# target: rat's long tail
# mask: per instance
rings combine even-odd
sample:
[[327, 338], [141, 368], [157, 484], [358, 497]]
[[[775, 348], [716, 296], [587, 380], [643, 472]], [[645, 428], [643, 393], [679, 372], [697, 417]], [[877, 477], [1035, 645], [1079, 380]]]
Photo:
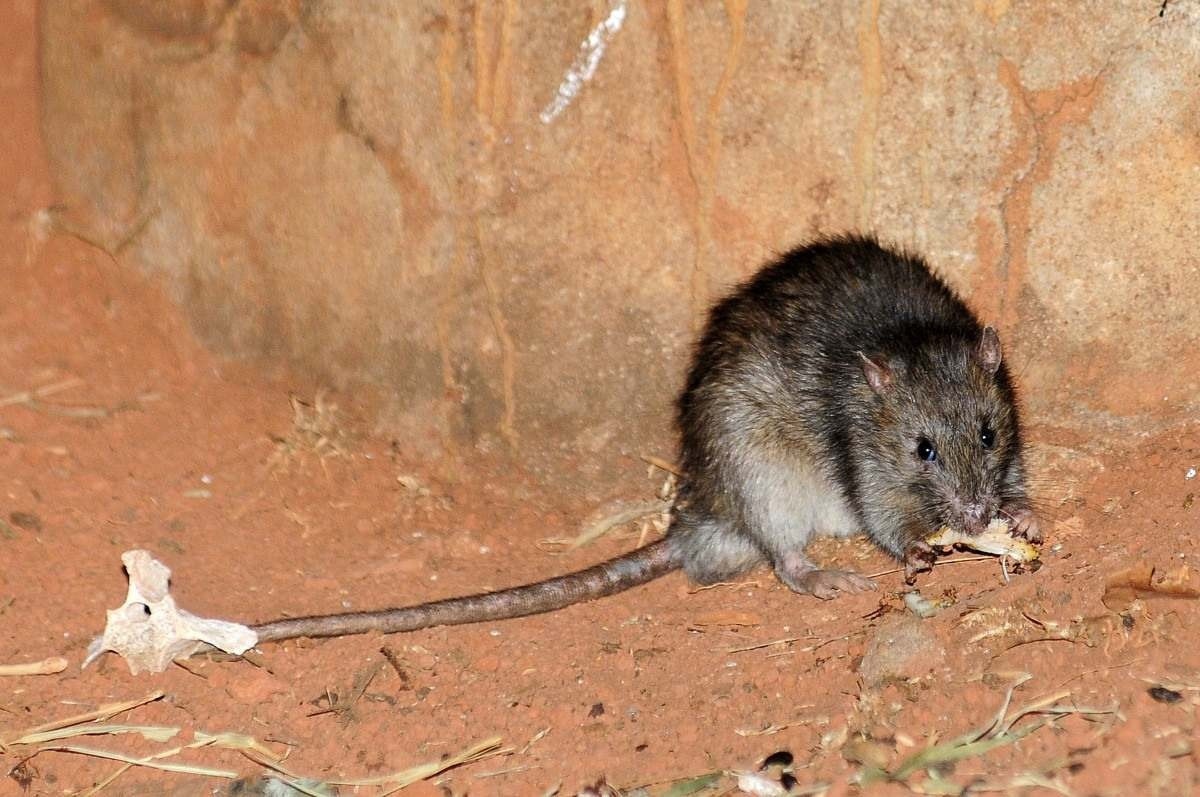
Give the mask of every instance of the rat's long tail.
[[497, 591], [436, 601], [403, 608], [304, 617], [274, 621], [254, 627], [260, 642], [305, 637], [328, 637], [374, 632], [390, 633], [416, 630], [437, 626], [492, 621], [548, 612], [577, 603], [611, 595], [651, 581], [679, 567], [680, 561], [666, 538], [581, 571], [530, 584]]

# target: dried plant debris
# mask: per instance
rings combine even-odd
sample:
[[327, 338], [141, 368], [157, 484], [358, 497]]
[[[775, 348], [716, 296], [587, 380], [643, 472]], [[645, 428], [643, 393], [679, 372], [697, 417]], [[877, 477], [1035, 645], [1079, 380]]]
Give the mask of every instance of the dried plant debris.
[[355, 787], [370, 786], [378, 786], [385, 787], [383, 794], [388, 794], [419, 781], [430, 778], [454, 768], [512, 752], [512, 748], [504, 748], [500, 737], [492, 737], [472, 745], [455, 754], [443, 757], [437, 760], [418, 765], [399, 772], [364, 779], [330, 780], [331, 784]]
[[669, 524], [672, 499], [658, 499], [644, 501], [633, 501], [621, 499], [606, 504], [594, 512], [585, 522], [579, 534], [573, 538], [549, 538], [538, 542], [539, 549], [551, 552], [568, 551], [587, 545], [617, 529], [629, 524], [638, 523], [639, 545], [644, 544], [649, 537], [663, 534]]
[[570, 542], [568, 548], [573, 549], [583, 546], [603, 536], [612, 530], [625, 524], [651, 517], [657, 520], [670, 511], [671, 504], [669, 500], [658, 499], [650, 501], [638, 501], [632, 502], [620, 501], [613, 505], [607, 505], [598, 512], [587, 522], [579, 535]]
[[1185, 564], [1161, 574], [1154, 565], [1143, 562], [1113, 574], [1107, 578], [1102, 601], [1107, 608], [1118, 613], [1126, 611], [1134, 601], [1156, 598], [1193, 599], [1200, 597], [1200, 584], [1189, 566]]
[[349, 435], [342, 423], [337, 405], [329, 401], [324, 391], [318, 391], [311, 402], [307, 402], [293, 395], [290, 399], [293, 412], [292, 427], [286, 435], [273, 437], [276, 448], [267, 461], [271, 467], [285, 469], [293, 460], [302, 460], [307, 456], [315, 456], [322, 460], [327, 458], [345, 456], [349, 440]]
[[[1058, 718], [1071, 715], [1092, 717], [1105, 715], [1120, 719], [1117, 707], [1082, 707], [1069, 700], [1070, 690], [1061, 690], [1038, 699], [1021, 708], [1010, 711], [1013, 691], [1031, 677], [1023, 673], [1008, 689], [995, 716], [987, 723], [978, 729], [944, 742], [935, 741], [924, 748], [902, 758], [889, 767], [876, 762], [862, 767], [857, 778], [858, 783], [863, 786], [882, 781], [900, 783], [917, 792], [929, 794], [965, 794], [968, 787], [950, 781], [948, 773], [950, 766], [957, 762], [981, 756], [994, 749], [1012, 744], [1051, 724]], [[1062, 786], [1053, 780], [1049, 772], [1023, 774], [1005, 787], [1015, 787], [1018, 781], [1032, 785], [1050, 784], [1049, 788], [1062, 790]], [[911, 782], [925, 773], [921, 783]]]
[[170, 569], [143, 550], [133, 550], [123, 553], [122, 560], [129, 577], [129, 588], [124, 605], [108, 612], [105, 632], [90, 644], [83, 667], [108, 650], [124, 657], [133, 675], [142, 672], [163, 672], [176, 658], [184, 658], [211, 647], [236, 655], [242, 654], [257, 643], [257, 635], [248, 627], [227, 621], [201, 618], [177, 607], [169, 591]]
[[256, 783], [238, 782], [230, 793], [327, 796], [337, 793], [337, 786], [376, 787], [375, 794], [382, 796], [463, 765], [512, 752], [511, 748], [503, 748], [499, 737], [488, 738], [457, 753], [394, 773], [356, 780], [319, 780], [306, 777], [287, 769], [283, 757], [254, 737], [233, 732], [211, 733], [195, 730], [190, 742], [160, 749], [148, 755], [134, 756], [118, 751], [63, 743], [77, 737], [110, 736], [136, 733], [152, 743], [163, 744], [172, 740], [181, 732], [181, 728], [110, 723], [112, 717], [161, 698], [164, 694], [159, 690], [141, 699], [106, 705], [95, 711], [34, 727], [0, 741], [0, 752], [16, 754], [20, 761], [5, 774], [19, 783], [32, 782], [37, 773], [30, 760], [42, 753], [63, 752], [116, 762], [122, 765], [82, 795], [93, 795], [103, 790], [132, 767], [144, 767], [166, 772], [233, 780], [239, 776], [235, 770], [200, 765], [181, 759], [181, 755], [191, 751], [206, 748], [235, 752], [264, 768], [270, 774]]
[[604, 504], [592, 512], [583, 523], [579, 534], [572, 538], [550, 538], [542, 540], [537, 544], [540, 549], [551, 552], [568, 551], [582, 547], [622, 527], [628, 527], [636, 530], [639, 547], [645, 544], [650, 537], [663, 535], [669, 526], [677, 488], [677, 477], [673, 466], [657, 458], [642, 456], [653, 467], [666, 471], [667, 475], [656, 491], [655, 498], [648, 500], [635, 500], [620, 498]]
[[83, 381], [76, 378], [70, 378], [33, 389], [14, 392], [0, 387], [0, 393], [7, 394], [0, 397], [0, 408], [15, 405], [22, 406], [28, 409], [67, 418], [86, 421], [107, 418], [119, 412], [140, 409], [143, 403], [161, 398], [157, 393], [146, 393], [120, 403], [112, 407], [50, 403], [43, 400], [52, 395], [84, 385]]

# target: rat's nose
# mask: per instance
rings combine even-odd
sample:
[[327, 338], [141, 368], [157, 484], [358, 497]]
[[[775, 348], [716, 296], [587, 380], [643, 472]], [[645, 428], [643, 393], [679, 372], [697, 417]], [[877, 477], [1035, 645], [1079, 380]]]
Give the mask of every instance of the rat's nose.
[[964, 521], [965, 531], [971, 534], [976, 534], [982, 532], [987, 524], [987, 514], [985, 502], [979, 501], [974, 501], [964, 505], [962, 513]]

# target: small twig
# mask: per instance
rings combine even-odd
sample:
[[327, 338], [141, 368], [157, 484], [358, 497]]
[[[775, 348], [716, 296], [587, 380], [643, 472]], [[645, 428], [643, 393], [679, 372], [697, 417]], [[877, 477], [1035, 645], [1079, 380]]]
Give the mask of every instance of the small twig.
[[819, 637], [808, 635], [778, 639], [743, 647], [728, 649], [723, 652], [730, 653], [735, 653], [746, 652], [778, 645], [788, 644], [803, 640], [818, 639]]
[[8, 406], [16, 404], [30, 404], [41, 398], [73, 388], [83, 384], [82, 380], [74, 377], [34, 389], [16, 392], [0, 399], [0, 407]]
[[352, 688], [351, 694], [343, 700], [340, 696], [336, 700], [327, 692], [328, 707], [312, 713], [306, 716], [313, 717], [331, 713], [336, 713], [342, 715], [351, 710], [361, 699], [372, 682], [385, 665], [383, 661], [377, 663], [363, 679], [361, 684]]
[[[810, 721], [806, 719], [802, 719], [778, 724], [769, 724], [760, 729], [735, 729], [734, 733], [740, 736], [745, 737], [772, 735], [787, 729], [799, 725], [806, 724]], [[814, 708], [815, 703], [792, 707], [796, 710]]]
[[0, 399], [0, 407], [19, 405], [31, 410], [78, 420], [107, 418], [118, 413], [140, 408], [143, 401], [157, 399], [156, 394], [145, 394], [130, 400], [123, 401], [111, 408], [102, 406], [50, 404], [41, 400], [46, 397], [83, 384], [82, 379], [72, 378], [35, 389], [13, 393]]
[[[818, 639], [819, 637], [810, 636], [804, 636], [779, 639], [738, 648], [728, 649], [723, 652], [728, 653], [735, 653], [746, 652], [769, 647], [791, 643], [808, 639]], [[837, 637], [824, 640], [814, 645], [799, 649], [793, 652], [811, 652], [831, 643], [848, 639], [854, 635], [844, 635], [846, 636]]]
[[204, 680], [208, 680], [208, 676], [201, 672], [196, 668], [188, 664], [184, 660], [176, 659], [171, 662], [193, 676]]
[[65, 671], [68, 665], [67, 659], [60, 657], [51, 657], [37, 662], [0, 665], [0, 676], [14, 676], [55, 674]]
[[1060, 688], [1073, 681], [1091, 674], [1125, 668], [1143, 660], [1141, 659], [1133, 659], [1124, 663], [1083, 671], [1072, 676], [1061, 683], [1055, 688]]
[[548, 726], [535, 733], [524, 746], [517, 753], [517, 755], [524, 755], [531, 749], [534, 744], [546, 736], [550, 731], [552, 727]]
[[490, 771], [486, 772], [475, 773], [471, 776], [476, 779], [483, 779], [524, 772], [533, 768], [537, 765], [524, 764], [504, 769]]
[[79, 420], [105, 418], [110, 417], [116, 412], [131, 408], [127, 403], [112, 409], [98, 406], [69, 406], [54, 404], [31, 400], [23, 405], [29, 409], [44, 412], [48, 414]]
[[1054, 635], [1022, 640], [1018, 641], [1004, 649], [992, 657], [993, 660], [1004, 654], [1016, 648], [1031, 644], [1045, 642], [1063, 642], [1078, 643], [1081, 641], [1075, 637], [1064, 635]]
[[412, 689], [409, 676], [397, 654], [387, 646], [382, 646], [380, 651], [387, 661], [397, 674], [401, 682], [401, 690]]
[[[934, 567], [954, 564], [994, 560], [997, 557], [991, 556], [980, 556], [976, 557], [971, 557], [955, 559], [938, 560], [933, 563]], [[905, 568], [901, 567], [878, 572], [865, 577], [873, 579], [888, 575], [905, 572]]]
[[640, 457], [646, 463], [677, 477], [683, 477], [684, 473], [680, 467], [657, 456], [650, 454], [641, 454]]

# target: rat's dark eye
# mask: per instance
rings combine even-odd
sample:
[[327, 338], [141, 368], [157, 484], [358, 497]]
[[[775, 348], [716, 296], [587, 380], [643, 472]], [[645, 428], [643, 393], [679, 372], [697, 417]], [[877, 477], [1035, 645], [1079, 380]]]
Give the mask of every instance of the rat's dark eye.
[[937, 461], [937, 451], [933, 444], [926, 438], [919, 438], [916, 451], [917, 455], [923, 461], [931, 463]]
[[985, 449], [990, 449], [993, 447], [995, 440], [995, 433], [993, 429], [985, 423], [981, 428], [980, 435], [980, 441]]

